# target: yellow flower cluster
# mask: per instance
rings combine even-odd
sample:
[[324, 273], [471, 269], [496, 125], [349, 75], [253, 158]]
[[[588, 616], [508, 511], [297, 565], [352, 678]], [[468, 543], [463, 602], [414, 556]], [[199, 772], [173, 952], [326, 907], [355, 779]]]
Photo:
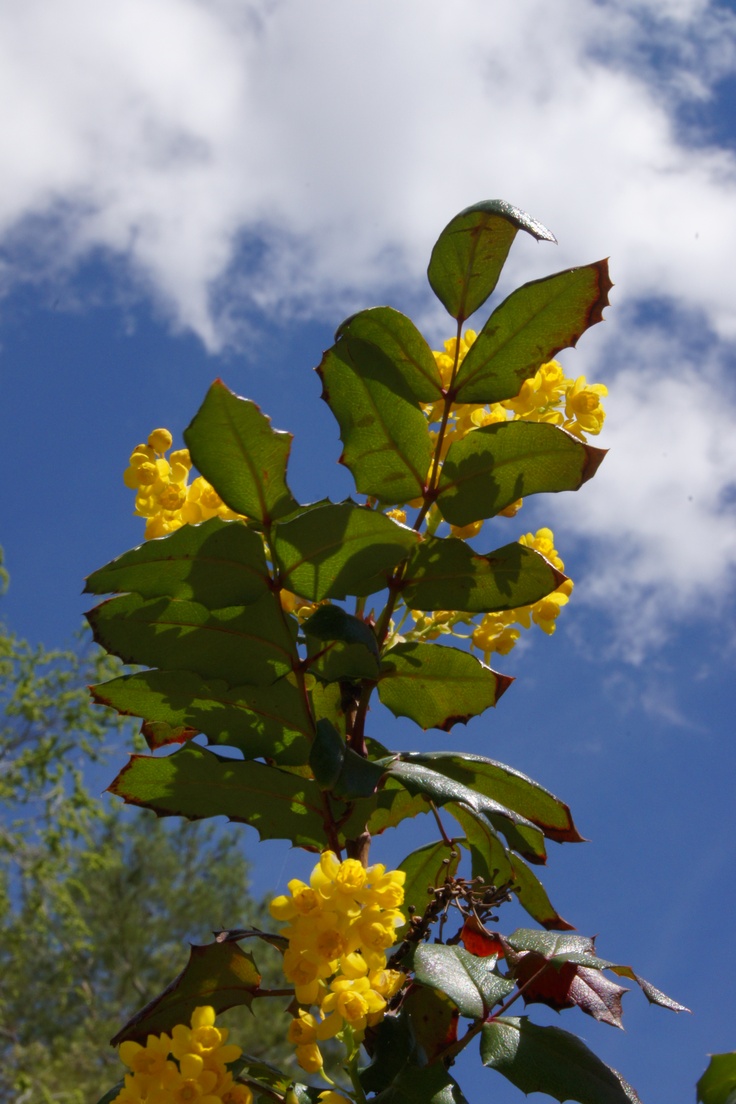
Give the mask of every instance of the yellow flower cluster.
[[309, 885], [295, 878], [288, 883], [289, 894], [274, 898], [269, 908], [274, 919], [288, 922], [282, 933], [289, 940], [283, 963], [286, 976], [293, 982], [297, 1001], [302, 1006], [289, 1026], [288, 1039], [296, 1048], [297, 1061], [304, 1070], [313, 1074], [323, 1068], [319, 1043], [351, 1029], [353, 1041], [360, 1041], [365, 1028], [380, 1021], [391, 997], [402, 987], [404, 974], [387, 968], [386, 950], [396, 942], [396, 928], [405, 921], [398, 907], [403, 903], [404, 871], [387, 871], [382, 863], [366, 868], [356, 859], [339, 860], [332, 851], [325, 851], [311, 873]]
[[209, 1006], [200, 1006], [193, 1012], [189, 1027], [181, 1024], [174, 1027], [171, 1035], [149, 1035], [145, 1045], [128, 1040], [120, 1045], [120, 1058], [131, 1072], [125, 1076], [124, 1086], [112, 1104], [252, 1104], [254, 1094], [246, 1085], [235, 1082], [227, 1066], [241, 1056], [241, 1047], [227, 1043], [228, 1030], [215, 1028], [215, 1010]]
[[135, 514], [147, 518], [145, 539], [160, 537], [179, 528], [184, 524], [201, 522], [215, 516], [231, 520], [239, 516], [226, 506], [212, 486], [201, 475], [188, 484], [191, 467], [191, 460], [187, 449], [173, 451], [167, 460], [166, 455], [172, 444], [172, 435], [168, 430], [159, 428], [150, 433], [146, 444], [139, 444], [132, 452], [128, 467], [124, 473], [124, 483], [131, 489], [136, 491]]

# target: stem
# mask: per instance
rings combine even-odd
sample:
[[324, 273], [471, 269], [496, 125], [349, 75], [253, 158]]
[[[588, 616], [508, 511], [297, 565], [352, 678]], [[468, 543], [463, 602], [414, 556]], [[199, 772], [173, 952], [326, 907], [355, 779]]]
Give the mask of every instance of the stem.
[[429, 802], [431, 811], [434, 817], [443, 840], [448, 847], [452, 849], [454, 846], [453, 842], [447, 835], [434, 802], [430, 800]]
[[356, 1102], [356, 1104], [366, 1104], [366, 1097], [359, 1079], [357, 1067], [358, 1055], [357, 1050], [345, 1068], [352, 1084]]

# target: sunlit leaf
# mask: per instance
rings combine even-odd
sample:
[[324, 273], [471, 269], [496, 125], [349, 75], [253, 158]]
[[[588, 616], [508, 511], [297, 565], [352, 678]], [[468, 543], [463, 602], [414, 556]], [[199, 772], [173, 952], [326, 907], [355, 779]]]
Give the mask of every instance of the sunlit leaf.
[[186, 525], [166, 536], [152, 540], [122, 555], [88, 577], [84, 592], [96, 594], [134, 592], [145, 598], [167, 597], [193, 600], [211, 609], [249, 604], [268, 592], [270, 576], [261, 536], [249, 529], [241, 522], [225, 522], [217, 517], [198, 525]]
[[325, 353], [318, 370], [323, 383], [323, 397], [337, 419], [344, 448], [341, 460], [353, 474], [358, 491], [388, 504], [404, 503], [423, 494], [432, 452], [432, 445], [426, 420], [412, 393], [391, 361], [379, 347], [363, 342], [343, 339]]
[[382, 306], [361, 311], [344, 321], [335, 334], [336, 341], [342, 337], [357, 339], [378, 346], [391, 361], [404, 380], [414, 398], [422, 402], [435, 402], [442, 397], [442, 381], [437, 364], [430, 348], [424, 338], [409, 318], [393, 308]]
[[193, 1012], [197, 1006], [210, 1005], [219, 1013], [238, 1005], [250, 1005], [262, 979], [251, 956], [240, 949], [236, 943], [227, 941], [191, 947], [189, 962], [182, 972], [163, 993], [134, 1016], [110, 1042], [114, 1047], [127, 1040], [144, 1041], [149, 1034], [158, 1035], [169, 1032], [177, 1024], [189, 1024]]
[[605, 450], [594, 448], [556, 426], [520, 420], [486, 425], [451, 443], [439, 478], [437, 503], [444, 518], [452, 524], [462, 526], [478, 520], [493, 517], [517, 499], [538, 493], [576, 490], [594, 475], [605, 454]]
[[736, 1095], [736, 1052], [710, 1055], [709, 1066], [696, 1084], [698, 1104], [731, 1104]]
[[348, 595], [367, 595], [385, 587], [389, 575], [417, 543], [417, 534], [383, 514], [349, 502], [307, 508], [295, 517], [276, 526], [272, 540], [272, 550], [278, 566], [283, 585], [304, 597], [317, 601], [327, 598], [344, 598]]
[[425, 729], [436, 727], [448, 732], [456, 723], [465, 723], [495, 704], [513, 680], [493, 671], [467, 652], [438, 644], [408, 642], [395, 645], [384, 657], [378, 691], [381, 702], [397, 716], [406, 716]]
[[554, 236], [538, 222], [523, 212], [502, 200], [489, 200], [475, 204], [454, 217], [441, 233], [433, 249], [428, 270], [430, 286], [451, 315], [461, 323], [475, 312], [493, 292], [513, 241], [520, 228], [539, 240], [555, 241]]
[[541, 1092], [561, 1102], [570, 1100], [585, 1104], [642, 1104], [634, 1090], [617, 1072], [606, 1065], [577, 1037], [556, 1027], [541, 1027], [522, 1017], [504, 1017], [483, 1026], [481, 1038], [481, 1057], [483, 1064], [498, 1071], [524, 1093]]
[[553, 358], [561, 349], [574, 346], [586, 329], [602, 320], [602, 311], [608, 304], [608, 291], [612, 288], [606, 260], [583, 267], [570, 269], [526, 284], [514, 291], [492, 314], [460, 365], [452, 391], [453, 401], [461, 403], [494, 403], [513, 398], [518, 394], [525, 380], [533, 376], [539, 367]]
[[475, 1019], [483, 1019], [494, 1006], [504, 1000], [515, 988], [515, 983], [504, 978], [494, 972], [495, 960], [475, 957], [462, 947], [437, 944], [420, 944], [415, 949], [412, 960], [412, 968], [418, 981], [444, 993], [452, 1000], [462, 1015]]
[[274, 520], [297, 509], [298, 505], [286, 483], [286, 471], [292, 438], [291, 434], [274, 430], [269, 420], [253, 402], [235, 395], [219, 379], [211, 385], [202, 405], [184, 434], [195, 467], [209, 481], [226, 504], [234, 511], [256, 520], [267, 526]]
[[433, 897], [429, 890], [444, 883], [456, 874], [460, 860], [460, 846], [451, 849], [442, 841], [422, 846], [410, 854], [400, 863], [398, 868], [406, 873], [402, 911], [408, 918], [412, 915], [422, 916]]
[[537, 552], [515, 541], [484, 555], [478, 554], [463, 540], [451, 537], [445, 538], [426, 537], [409, 559], [403, 582], [402, 597], [408, 608], [425, 611], [458, 610], [472, 613], [509, 610], [531, 604], [555, 591], [567, 578]]

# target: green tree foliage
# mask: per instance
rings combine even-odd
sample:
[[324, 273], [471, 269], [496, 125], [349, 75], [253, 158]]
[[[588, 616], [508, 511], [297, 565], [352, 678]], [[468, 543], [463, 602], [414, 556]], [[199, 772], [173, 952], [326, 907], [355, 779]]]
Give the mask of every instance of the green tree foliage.
[[[213, 929], [263, 925], [263, 909], [248, 896], [248, 865], [233, 831], [200, 824], [165, 825], [152, 814], [135, 815], [89, 795], [100, 772], [99, 762], [119, 743], [124, 727], [90, 702], [86, 684], [119, 672], [119, 666], [87, 643], [74, 650], [50, 652], [23, 642], [0, 626], [0, 1076], [0, 1099], [18, 1104], [87, 1104], [99, 1096], [100, 1086], [118, 1079], [118, 1061], [108, 1042], [119, 1025], [121, 1011], [148, 1002], [187, 963], [187, 942], [206, 943]], [[254, 1055], [272, 1054], [288, 1059], [281, 1013], [269, 1007], [256, 1023], [246, 1009], [235, 1009], [232, 1022]], [[265, 958], [261, 970], [277, 977], [277, 963]]]

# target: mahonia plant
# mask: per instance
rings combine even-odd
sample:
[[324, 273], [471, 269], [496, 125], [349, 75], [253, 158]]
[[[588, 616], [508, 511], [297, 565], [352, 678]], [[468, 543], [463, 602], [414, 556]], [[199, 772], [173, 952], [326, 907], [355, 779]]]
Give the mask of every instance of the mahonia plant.
[[[542, 225], [504, 201], [484, 201], [460, 213], [442, 230], [427, 270], [432, 289], [455, 322], [455, 334], [435, 353], [410, 319], [387, 305], [362, 311], [343, 322], [317, 370], [344, 446], [341, 461], [353, 475], [358, 499], [299, 504], [286, 482], [291, 435], [275, 430], [257, 406], [215, 381], [175, 452], [170, 431], [159, 428], [134, 450], [125, 476], [150, 539], [88, 577], [87, 592], [114, 595], [88, 614], [97, 642], [138, 670], [92, 688], [96, 701], [139, 719], [151, 754], [134, 754], [109, 791], [164, 816], [197, 819], [222, 815], [319, 856], [308, 883], [295, 878], [270, 906], [277, 931], [218, 931], [213, 942], [191, 948], [189, 962], [172, 984], [129, 1021], [112, 1041], [130, 1072], [102, 1100], [122, 1104], [309, 1104], [461, 1104], [465, 1099], [451, 1072], [456, 1057], [478, 1038], [482, 1063], [524, 1091], [589, 1104], [637, 1102], [635, 1091], [573, 1034], [509, 1013], [516, 1002], [579, 1010], [620, 1027], [622, 988], [603, 972], [635, 980], [652, 1003], [683, 1010], [628, 967], [608, 961], [556, 911], [533, 868], [547, 862], [546, 843], [581, 841], [565, 802], [510, 766], [468, 753], [389, 750], [378, 741], [368, 715], [375, 698], [395, 716], [446, 732], [494, 707], [512, 680], [488, 666], [491, 653], [506, 654], [532, 622], [550, 635], [573, 587], [547, 527], [483, 553], [471, 545], [497, 517], [502, 528], [531, 494], [576, 490], [594, 475], [605, 453], [586, 442], [603, 425], [605, 386], [567, 377], [555, 357], [601, 319], [611, 285], [604, 260], [524, 284], [500, 303], [477, 331], [464, 326], [491, 296], [517, 232], [554, 242]], [[213, 1022], [226, 1008], [262, 999], [281, 1001], [290, 1017], [285, 1031], [308, 1084], [242, 1053]], [[368, 860], [373, 838], [422, 813], [432, 835], [394, 870]], [[263, 940], [283, 953], [284, 988], [264, 989], [254, 956], [241, 943]], [[492, 925], [507, 902], [516, 901], [535, 925], [503, 934]]]

